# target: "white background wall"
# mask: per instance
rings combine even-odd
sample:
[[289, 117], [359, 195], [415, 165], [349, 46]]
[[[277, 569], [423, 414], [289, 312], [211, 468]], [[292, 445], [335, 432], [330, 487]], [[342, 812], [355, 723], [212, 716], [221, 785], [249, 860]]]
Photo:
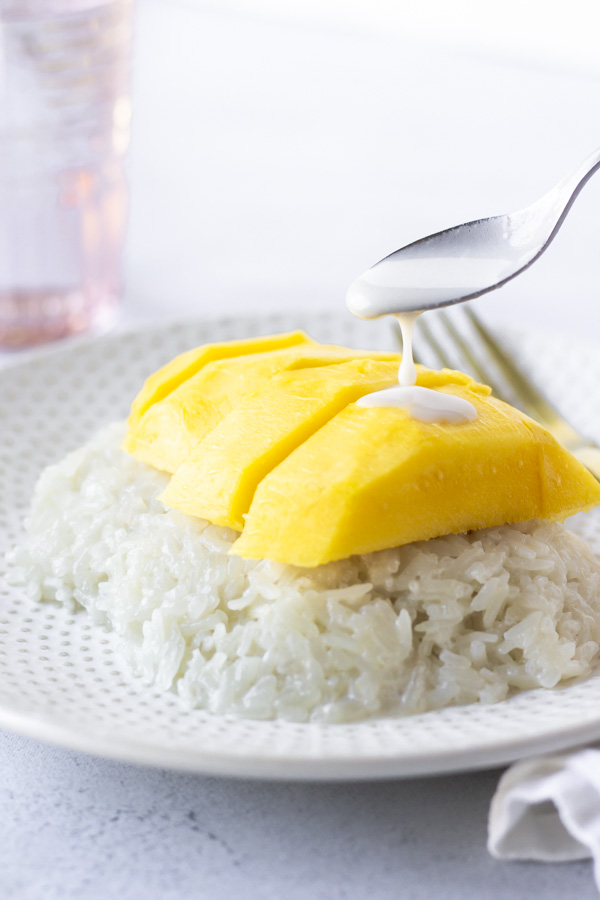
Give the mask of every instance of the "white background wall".
[[[507, 0], [496, 2], [489, 0], [355, 0], [222, 0], [212, 7], [281, 20], [300, 22], [337, 29], [349, 28], [374, 32], [392, 32], [404, 38], [417, 38], [487, 54], [491, 51], [507, 56], [520, 56], [529, 61], [546, 59], [553, 63], [598, 70], [600, 63], [598, 48], [598, 34], [600, 27], [600, 5], [593, 0]], [[188, 6], [200, 8], [202, 0], [178, 0]]]
[[[193, 311], [203, 315], [286, 307], [343, 309], [345, 287], [359, 272], [385, 254], [411, 240], [460, 221], [519, 208], [538, 197], [600, 142], [600, 66], [595, 51], [600, 13], [597, 3], [575, 0], [569, 3], [513, 2], [497, 3], [441, 2], [408, 3], [374, 2], [231, 0], [210, 4], [195, 0], [140, 0], [137, 23], [134, 133], [131, 158], [132, 207], [127, 258], [129, 316], [157, 317]], [[583, 192], [551, 249], [528, 273], [479, 303], [492, 319], [510, 318], [546, 328], [566, 328], [590, 337], [600, 333], [600, 178]], [[565, 323], [561, 313], [565, 301], [574, 316]]]

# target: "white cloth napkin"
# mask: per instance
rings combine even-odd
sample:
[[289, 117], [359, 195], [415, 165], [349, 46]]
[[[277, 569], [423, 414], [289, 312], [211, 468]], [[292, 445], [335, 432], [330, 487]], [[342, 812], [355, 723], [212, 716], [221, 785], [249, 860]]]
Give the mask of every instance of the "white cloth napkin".
[[557, 862], [593, 858], [596, 883], [600, 891], [600, 749], [583, 749], [565, 755], [544, 757], [520, 762], [511, 767], [502, 777], [492, 801], [488, 826], [488, 849], [493, 856], [503, 859]]

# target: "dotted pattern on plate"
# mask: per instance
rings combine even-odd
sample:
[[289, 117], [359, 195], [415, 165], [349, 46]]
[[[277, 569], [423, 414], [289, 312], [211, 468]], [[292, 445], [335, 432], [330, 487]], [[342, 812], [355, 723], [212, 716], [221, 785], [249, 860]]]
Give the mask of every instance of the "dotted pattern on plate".
[[[404, 719], [382, 719], [357, 724], [328, 726], [248, 721], [183, 710], [174, 694], [160, 694], [129, 674], [115, 652], [113, 634], [91, 623], [85, 611], [72, 615], [57, 604], [33, 604], [6, 582], [5, 551], [20, 541], [34, 483], [41, 470], [87, 440], [99, 427], [127, 415], [129, 404], [146, 376], [179, 352], [200, 343], [268, 333], [302, 327], [317, 339], [357, 346], [393, 347], [387, 323], [361, 323], [348, 316], [269, 317], [178, 323], [59, 349], [0, 374], [0, 421], [3, 425], [0, 452], [0, 724], [34, 736], [102, 755], [138, 762], [207, 772], [268, 777], [373, 777], [439, 772], [506, 762], [520, 755], [558, 747], [600, 734], [599, 676], [558, 691], [524, 693], [500, 705], [459, 707]], [[568, 410], [573, 422], [600, 440], [600, 398], [592, 388], [600, 376], [597, 347], [578, 345], [573, 351], [547, 339], [520, 338], [517, 352], [528, 367], [534, 367], [559, 405]], [[600, 550], [600, 516], [595, 514], [573, 519], [573, 527]]]

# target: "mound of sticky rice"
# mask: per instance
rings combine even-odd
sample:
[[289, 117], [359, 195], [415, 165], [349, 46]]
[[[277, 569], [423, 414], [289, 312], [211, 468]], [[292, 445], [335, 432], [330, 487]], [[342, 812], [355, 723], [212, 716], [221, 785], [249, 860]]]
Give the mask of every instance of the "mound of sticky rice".
[[169, 478], [121, 451], [125, 426], [117, 423], [43, 473], [35, 491], [26, 544], [13, 554], [30, 598], [85, 608], [98, 623], [108, 624], [119, 636], [121, 650], [135, 674], [165, 690], [174, 688], [187, 706], [260, 719], [347, 721], [375, 715], [416, 713], [456, 704], [498, 702], [517, 690], [552, 686], [589, 673], [598, 656], [600, 640], [600, 565], [588, 546], [562, 526], [538, 521], [441, 538], [304, 569], [273, 562], [244, 560], [228, 553], [237, 534], [168, 508], [156, 498]]

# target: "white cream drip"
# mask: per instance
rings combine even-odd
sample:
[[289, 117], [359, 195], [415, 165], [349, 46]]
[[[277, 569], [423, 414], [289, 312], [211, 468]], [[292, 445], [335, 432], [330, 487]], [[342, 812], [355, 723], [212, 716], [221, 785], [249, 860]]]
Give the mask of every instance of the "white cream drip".
[[406, 409], [410, 417], [426, 423], [461, 423], [472, 421], [477, 418], [477, 412], [475, 408], [469, 401], [451, 394], [419, 386], [398, 386], [371, 393], [359, 399], [356, 404], [362, 407], [393, 407]]
[[413, 328], [421, 312], [413, 312], [403, 313], [396, 315], [401, 330], [403, 343], [403, 352], [398, 374], [399, 385], [403, 387], [408, 387], [416, 384], [417, 376], [417, 372], [414, 363], [412, 342]]
[[413, 359], [412, 336], [414, 325], [421, 312], [421, 310], [395, 314], [401, 328], [403, 343], [403, 353], [398, 375], [399, 385], [368, 394], [358, 400], [358, 405], [364, 407], [390, 407], [406, 409], [411, 418], [428, 423], [449, 423], [458, 424], [472, 421], [477, 418], [477, 411], [473, 404], [463, 398], [438, 390], [416, 386], [417, 372]]

